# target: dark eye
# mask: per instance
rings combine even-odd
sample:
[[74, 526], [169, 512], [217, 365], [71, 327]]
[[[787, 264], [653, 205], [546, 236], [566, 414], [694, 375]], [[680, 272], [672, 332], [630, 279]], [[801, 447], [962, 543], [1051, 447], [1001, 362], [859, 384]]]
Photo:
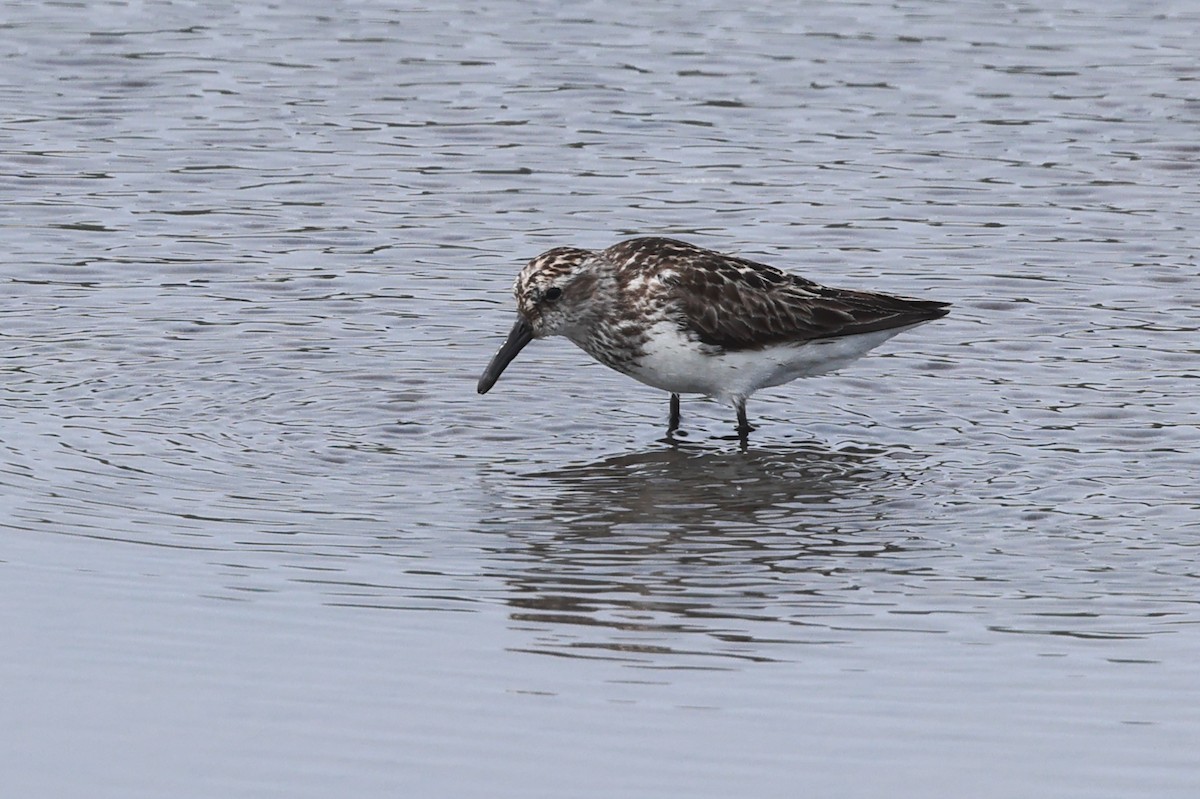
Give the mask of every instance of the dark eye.
[[544, 299], [549, 302], [553, 302], [559, 299], [562, 294], [562, 290], [557, 287], [552, 287], [547, 289], [544, 295]]

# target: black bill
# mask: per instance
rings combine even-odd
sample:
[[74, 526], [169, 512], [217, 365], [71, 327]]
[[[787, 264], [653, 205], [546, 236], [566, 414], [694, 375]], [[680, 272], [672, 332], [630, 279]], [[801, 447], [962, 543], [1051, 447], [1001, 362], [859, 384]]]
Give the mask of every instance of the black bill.
[[491, 389], [508, 365], [533, 338], [533, 330], [524, 318], [518, 317], [506, 340], [484, 371], [479, 380], [477, 388], [479, 394], [487, 393]]

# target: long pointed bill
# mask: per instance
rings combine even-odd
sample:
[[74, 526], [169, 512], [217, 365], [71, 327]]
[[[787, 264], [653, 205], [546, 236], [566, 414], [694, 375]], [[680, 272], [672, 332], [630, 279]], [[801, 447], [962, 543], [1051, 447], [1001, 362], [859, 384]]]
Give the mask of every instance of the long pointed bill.
[[523, 317], [518, 317], [506, 340], [484, 371], [479, 380], [477, 390], [479, 394], [485, 394], [492, 388], [505, 369], [518, 354], [533, 338], [533, 330]]

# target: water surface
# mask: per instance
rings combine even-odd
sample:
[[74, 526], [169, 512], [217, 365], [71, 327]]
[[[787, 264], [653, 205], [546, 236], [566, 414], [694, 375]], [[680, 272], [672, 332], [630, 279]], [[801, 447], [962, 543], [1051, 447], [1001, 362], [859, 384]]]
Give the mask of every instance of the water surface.
[[[1200, 776], [1200, 653], [1197, 374], [1200, 71], [1194, 58], [1200, 15], [1185, 2], [1132, 11], [1125, 4], [819, 3], [764, 9], [669, 3], [635, 11], [602, 4], [149, 4], [0, 4], [0, 282], [0, 582], [2, 771], [12, 796], [146, 796], [1192, 796]], [[666, 397], [594, 364], [562, 339], [532, 344], [486, 398], [473, 385], [511, 322], [510, 281], [522, 262], [553, 245], [600, 247], [644, 233], [669, 235], [776, 264], [825, 283], [953, 301], [953, 315], [897, 338], [844, 372], [767, 391], [752, 399], [753, 442], [739, 449], [729, 408], [685, 399], [683, 440], [664, 441]]]

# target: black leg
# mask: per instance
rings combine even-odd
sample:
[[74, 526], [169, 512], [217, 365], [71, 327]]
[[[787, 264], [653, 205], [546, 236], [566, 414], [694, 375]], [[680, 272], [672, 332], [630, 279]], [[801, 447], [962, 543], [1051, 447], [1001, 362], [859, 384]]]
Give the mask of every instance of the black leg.
[[670, 396], [670, 406], [668, 426], [668, 433], [674, 432], [679, 429], [680, 421], [680, 398], [678, 394], [672, 393]]
[[745, 398], [735, 400], [735, 405], [737, 413], [737, 418], [738, 424], [737, 431], [740, 438], [745, 441], [748, 435], [754, 428], [748, 423], [745, 404]]

